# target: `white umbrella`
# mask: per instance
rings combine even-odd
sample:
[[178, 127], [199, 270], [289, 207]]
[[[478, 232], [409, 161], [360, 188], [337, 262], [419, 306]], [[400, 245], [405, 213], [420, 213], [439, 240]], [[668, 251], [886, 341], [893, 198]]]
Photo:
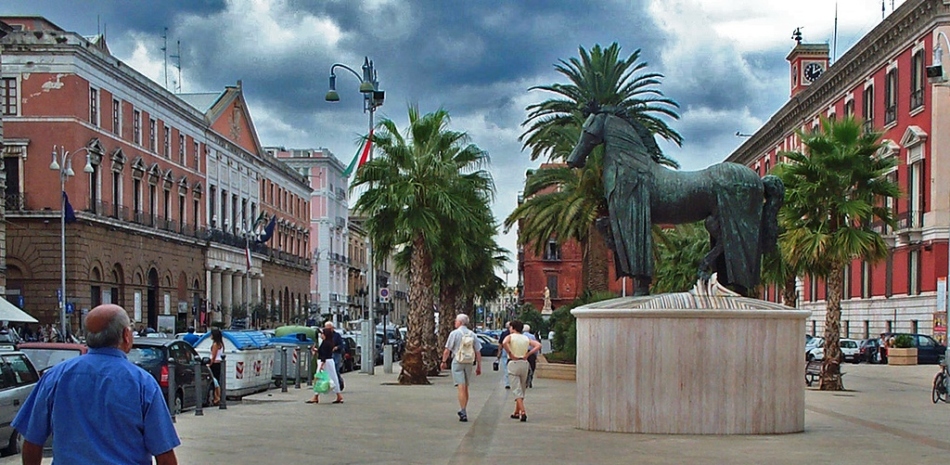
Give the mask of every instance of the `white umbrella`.
[[8, 301], [4, 298], [0, 298], [0, 321], [19, 322], [37, 323], [37, 320]]

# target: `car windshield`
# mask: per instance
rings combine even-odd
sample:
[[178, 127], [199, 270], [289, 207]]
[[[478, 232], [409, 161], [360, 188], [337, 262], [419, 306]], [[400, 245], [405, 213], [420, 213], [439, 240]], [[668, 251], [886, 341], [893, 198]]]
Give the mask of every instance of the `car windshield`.
[[163, 360], [163, 356], [161, 348], [157, 347], [152, 347], [144, 346], [142, 347], [133, 347], [128, 354], [128, 359], [134, 363], [141, 364], [148, 364], [157, 362]]
[[857, 344], [855, 341], [849, 340], [843, 340], [839, 342], [839, 347], [844, 348], [855, 349], [857, 348]]
[[38, 371], [41, 371], [58, 363], [81, 355], [80, 351], [75, 349], [51, 349], [29, 348], [24, 348], [20, 350], [27, 355]]

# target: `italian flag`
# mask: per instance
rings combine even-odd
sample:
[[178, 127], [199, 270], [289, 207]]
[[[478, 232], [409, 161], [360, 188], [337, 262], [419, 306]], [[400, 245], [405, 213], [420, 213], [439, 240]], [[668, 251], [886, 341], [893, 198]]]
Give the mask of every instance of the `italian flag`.
[[361, 148], [357, 150], [357, 152], [351, 162], [346, 169], [343, 174], [344, 177], [348, 177], [355, 173], [357, 169], [365, 164], [368, 160], [371, 149], [373, 133], [371, 129], [365, 142]]

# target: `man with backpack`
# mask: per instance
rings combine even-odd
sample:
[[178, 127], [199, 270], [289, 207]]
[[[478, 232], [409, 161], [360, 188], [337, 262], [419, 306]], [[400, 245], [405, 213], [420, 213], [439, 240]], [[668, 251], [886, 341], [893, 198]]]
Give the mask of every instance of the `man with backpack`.
[[449, 335], [442, 357], [441, 369], [446, 369], [451, 356], [451, 371], [454, 383], [458, 390], [458, 397], [460, 408], [458, 415], [460, 422], [468, 422], [466, 409], [469, 397], [469, 391], [468, 387], [474, 377], [481, 374], [481, 344], [475, 333], [467, 328], [469, 317], [464, 314], [459, 314], [454, 321], [455, 329]]

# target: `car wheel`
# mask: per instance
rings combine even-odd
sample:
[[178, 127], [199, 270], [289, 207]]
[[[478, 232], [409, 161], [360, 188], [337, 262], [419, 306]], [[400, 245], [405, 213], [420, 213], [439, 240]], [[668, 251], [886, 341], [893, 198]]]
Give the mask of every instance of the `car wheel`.
[[8, 447], [3, 451], [8, 455], [14, 455], [22, 453], [23, 437], [14, 429], [9, 439]]

